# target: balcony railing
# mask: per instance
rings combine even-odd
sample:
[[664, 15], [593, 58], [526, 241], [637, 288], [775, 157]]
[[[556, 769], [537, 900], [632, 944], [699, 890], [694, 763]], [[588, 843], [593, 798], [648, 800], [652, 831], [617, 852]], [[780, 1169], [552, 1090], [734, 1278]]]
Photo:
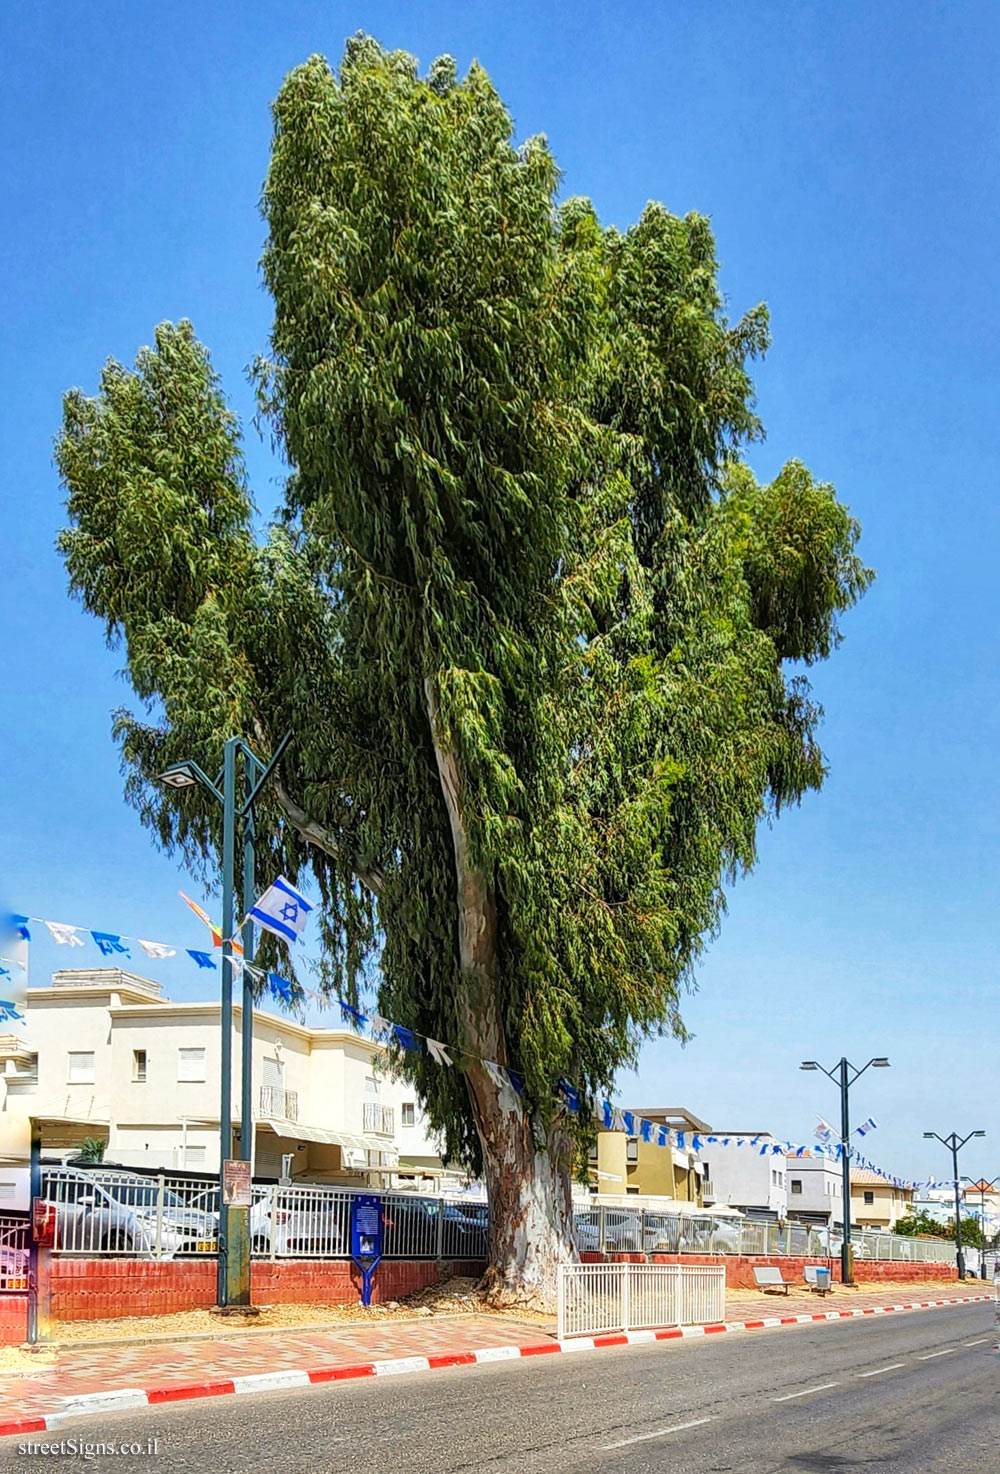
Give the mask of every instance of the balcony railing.
[[365, 1102], [363, 1108], [363, 1131], [390, 1136], [394, 1135], [394, 1108], [382, 1105], [376, 1102]]
[[298, 1095], [296, 1091], [263, 1084], [260, 1088], [260, 1098], [259, 1111], [261, 1116], [285, 1120], [294, 1122], [298, 1120]]
[[702, 1199], [703, 1203], [708, 1204], [714, 1202], [716, 1196], [713, 1182], [709, 1179], [703, 1179], [701, 1185]]

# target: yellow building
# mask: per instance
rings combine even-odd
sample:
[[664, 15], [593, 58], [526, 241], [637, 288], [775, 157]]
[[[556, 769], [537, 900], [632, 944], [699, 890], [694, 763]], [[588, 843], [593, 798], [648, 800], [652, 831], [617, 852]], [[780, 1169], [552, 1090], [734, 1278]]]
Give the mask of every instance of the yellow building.
[[[702, 1204], [702, 1166], [696, 1153], [671, 1146], [662, 1147], [619, 1131], [599, 1131], [595, 1148], [591, 1153], [591, 1186], [598, 1194], [652, 1196]], [[666, 1125], [673, 1131], [708, 1133], [710, 1127], [681, 1108], [653, 1108], [638, 1110], [634, 1114], [659, 1126]]]
[[855, 1226], [886, 1231], [892, 1229], [898, 1219], [906, 1216], [912, 1211], [913, 1189], [898, 1187], [872, 1171], [860, 1168], [852, 1168], [850, 1173], [851, 1189], [851, 1220]]

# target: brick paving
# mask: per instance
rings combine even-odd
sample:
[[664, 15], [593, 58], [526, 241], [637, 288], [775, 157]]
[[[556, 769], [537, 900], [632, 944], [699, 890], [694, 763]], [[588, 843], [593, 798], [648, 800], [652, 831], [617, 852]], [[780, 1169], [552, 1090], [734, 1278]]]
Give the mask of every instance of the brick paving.
[[419, 1320], [411, 1323], [385, 1321], [364, 1325], [352, 1323], [329, 1330], [299, 1331], [287, 1330], [135, 1345], [89, 1347], [84, 1341], [59, 1348], [57, 1366], [46, 1367], [34, 1375], [0, 1376], [0, 1419], [58, 1412], [67, 1398], [112, 1388], [180, 1385], [288, 1368], [302, 1370], [401, 1357], [446, 1354], [492, 1345], [532, 1345], [548, 1338], [544, 1326], [492, 1315]]
[[[365, 1325], [354, 1322], [328, 1329], [243, 1333], [141, 1344], [89, 1345], [85, 1342], [68, 1343], [57, 1350], [57, 1363], [30, 1375], [0, 1375], [0, 1420], [42, 1416], [60, 1411], [66, 1399], [117, 1388], [164, 1388], [286, 1369], [305, 1371], [404, 1357], [449, 1356], [485, 1347], [532, 1346], [554, 1341], [555, 1327], [496, 1315], [452, 1316], [408, 1322], [381, 1321]], [[993, 1286], [939, 1284], [836, 1289], [826, 1298], [800, 1291], [785, 1296], [732, 1290], [727, 1296], [727, 1321], [906, 1304], [935, 1299], [982, 1296]]]

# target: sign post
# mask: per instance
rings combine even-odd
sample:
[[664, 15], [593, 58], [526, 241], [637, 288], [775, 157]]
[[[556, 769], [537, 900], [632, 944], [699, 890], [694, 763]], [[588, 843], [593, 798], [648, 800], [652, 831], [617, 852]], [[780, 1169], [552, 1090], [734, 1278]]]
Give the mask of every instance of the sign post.
[[223, 1163], [221, 1212], [227, 1215], [225, 1274], [227, 1291], [226, 1304], [233, 1306], [250, 1306], [250, 1248], [249, 1211], [252, 1201], [251, 1164], [248, 1160], [226, 1159]]
[[362, 1273], [362, 1290], [361, 1305], [370, 1306], [373, 1274], [382, 1257], [383, 1215], [382, 1198], [376, 1194], [354, 1196], [351, 1206], [351, 1257]]

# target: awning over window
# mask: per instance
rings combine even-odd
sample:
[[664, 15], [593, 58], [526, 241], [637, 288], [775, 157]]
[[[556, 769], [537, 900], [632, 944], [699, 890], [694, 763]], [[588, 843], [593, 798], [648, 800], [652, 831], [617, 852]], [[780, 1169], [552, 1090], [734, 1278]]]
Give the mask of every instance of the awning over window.
[[324, 1144], [337, 1145], [350, 1150], [387, 1153], [396, 1149], [389, 1148], [383, 1139], [281, 1120], [277, 1121], [258, 1121], [258, 1130], [264, 1127], [283, 1139], [291, 1141], [310, 1141]]

